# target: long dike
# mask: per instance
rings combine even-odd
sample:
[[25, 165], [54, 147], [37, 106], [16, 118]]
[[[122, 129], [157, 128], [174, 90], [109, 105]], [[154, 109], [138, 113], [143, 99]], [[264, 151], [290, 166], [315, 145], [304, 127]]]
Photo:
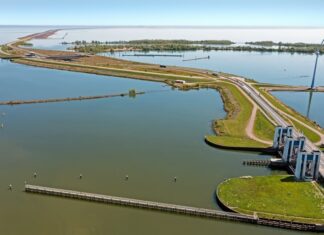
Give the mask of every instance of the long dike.
[[90, 193], [69, 190], [54, 188], [32, 185], [25, 185], [25, 192], [69, 198], [74, 199], [84, 200], [102, 203], [119, 205], [153, 210], [186, 215], [204, 217], [206, 218], [226, 220], [256, 224], [302, 231], [322, 231], [323, 227], [313, 224], [306, 224], [300, 223], [266, 219], [260, 219], [254, 216], [244, 215], [236, 213], [202, 208], [193, 207], [164, 203], [149, 201], [105, 195]]
[[88, 100], [99, 99], [103, 99], [116, 97], [121, 96], [134, 96], [144, 94], [144, 92], [136, 92], [132, 93], [128, 92], [129, 93], [110, 94], [106, 95], [88, 96], [71, 97], [63, 98], [42, 99], [34, 100], [20, 100], [4, 101], [0, 101], [0, 105], [21, 105], [26, 104], [45, 103], [64, 102], [73, 101]]

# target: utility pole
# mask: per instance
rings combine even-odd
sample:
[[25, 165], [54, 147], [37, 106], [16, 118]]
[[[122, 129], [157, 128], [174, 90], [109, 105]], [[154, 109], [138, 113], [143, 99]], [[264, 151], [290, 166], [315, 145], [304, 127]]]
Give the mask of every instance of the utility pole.
[[315, 66], [314, 69], [312, 81], [311, 86], [311, 90], [314, 90], [315, 80], [317, 67], [318, 59], [320, 54], [320, 50], [324, 43], [324, 40], [323, 40], [320, 45], [318, 49], [315, 54], [316, 54]]

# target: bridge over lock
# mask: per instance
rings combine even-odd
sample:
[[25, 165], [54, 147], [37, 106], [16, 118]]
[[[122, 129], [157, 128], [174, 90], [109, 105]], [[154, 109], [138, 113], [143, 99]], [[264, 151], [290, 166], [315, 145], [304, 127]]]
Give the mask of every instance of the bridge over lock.
[[321, 161], [322, 153], [302, 134], [297, 132], [292, 126], [277, 126], [275, 130], [273, 145], [273, 148], [277, 149], [279, 154], [283, 162], [285, 162], [292, 172], [294, 172], [296, 179], [309, 181], [313, 180], [317, 180], [324, 175], [323, 161], [321, 166]]
[[284, 163], [294, 172], [295, 176], [298, 180], [307, 180], [305, 181], [317, 180], [320, 178], [324, 178], [324, 157], [322, 152], [308, 139], [301, 133], [293, 127], [280, 115], [272, 104], [257, 91], [254, 87], [247, 83], [242, 79], [235, 77], [230, 78], [230, 80], [242, 89], [246, 94], [250, 96], [257, 105], [272, 118], [277, 125], [274, 136], [272, 147], [277, 150], [279, 155]]

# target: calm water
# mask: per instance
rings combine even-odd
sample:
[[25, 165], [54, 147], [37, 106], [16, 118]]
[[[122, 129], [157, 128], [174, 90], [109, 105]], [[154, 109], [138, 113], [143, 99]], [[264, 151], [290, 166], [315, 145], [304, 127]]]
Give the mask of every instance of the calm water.
[[74, 28], [73, 30], [63, 30], [52, 36], [51, 38], [59, 39], [64, 37], [64, 41], [72, 42], [78, 40], [83, 40], [90, 41], [94, 40], [107, 41], [129, 40], [148, 39], [177, 39], [200, 40], [221, 40], [225, 39], [240, 43], [250, 41], [260, 41], [267, 40], [287, 42], [299, 42], [320, 43], [323, 36], [324, 28], [249, 28], [239, 27], [235, 28], [213, 27], [134, 27], [117, 27], [97, 27], [78, 29]]
[[[236, 74], [254, 79], [260, 82], [295, 85], [310, 85], [315, 59], [314, 55], [304, 54], [248, 52], [216, 51], [207, 52], [199, 51], [191, 52], [179, 52], [185, 57], [139, 57], [125, 56], [133, 53], [103, 53], [103, 55], [112, 56], [124, 59], [150, 63], [200, 68], [208, 69]], [[68, 29], [60, 31], [46, 40], [33, 40], [32, 42], [36, 48], [65, 50], [73, 45], [62, 45], [62, 41], [72, 42], [76, 40], [84, 40], [89, 41], [93, 40], [106, 41], [145, 39], [187, 39], [191, 40], [222, 39], [229, 39], [240, 44], [246, 41], [268, 40], [288, 42], [296, 42], [319, 43], [323, 36], [324, 29], [309, 28], [291, 29], [283, 29], [233, 28], [178, 28], [156, 27], [105, 27], [107, 28]], [[316, 85], [324, 85], [324, 56], [320, 56], [319, 62]], [[210, 56], [210, 60], [183, 61], [183, 59], [189, 59], [203, 57]]]
[[22, 37], [27, 35], [36, 33], [48, 30], [58, 28], [54, 26], [5, 26], [1, 25], [0, 28], [0, 44], [2, 44], [10, 42], [15, 40], [19, 37]]
[[[173, 65], [189, 67], [208, 69], [216, 71], [221, 71], [239, 75], [254, 79], [260, 82], [281, 84], [298, 85], [310, 85], [315, 59], [314, 55], [300, 54], [278, 53], [243, 52], [221, 51], [212, 51], [208, 52], [198, 51], [193, 52], [175, 53], [184, 55], [184, 57], [148, 57], [124, 56], [134, 53], [114, 53], [113, 56], [124, 59], [143, 62], [169, 65]], [[324, 85], [324, 56], [319, 57], [316, 85]], [[186, 59], [205, 57], [210, 55], [210, 59], [190, 61], [182, 61]], [[112, 53], [104, 53], [104, 55], [112, 56]]]
[[[225, 115], [219, 94], [213, 90], [206, 90], [183, 92], [170, 90], [157, 83], [36, 68], [1, 61], [1, 86], [0, 99], [17, 98], [62, 97], [68, 95], [84, 95], [126, 91], [130, 88], [141, 90], [165, 90], [140, 96], [134, 99], [124, 97], [92, 101], [0, 107], [0, 113], [6, 113], [0, 118], [5, 127], [0, 130], [0, 208], [1, 234], [105, 234], [109, 233], [118, 234], [164, 234], [168, 233], [195, 234], [199, 231], [205, 234], [214, 234], [217, 230], [225, 233], [270, 234], [277, 230], [255, 226], [192, 218], [141, 210], [27, 194], [22, 192], [24, 181], [37, 184], [144, 199], [211, 208], [218, 208], [213, 195], [217, 184], [229, 177], [245, 175], [263, 175], [272, 173], [265, 168], [242, 167], [241, 160], [259, 158], [258, 154], [226, 151], [215, 149], [206, 145], [203, 140], [204, 135], [211, 132], [211, 121], [216, 118], [221, 118]], [[9, 184], [13, 184], [14, 188], [12, 192], [7, 189]], [[32, 176], [35, 170], [39, 174], [35, 180]], [[129, 182], [124, 180], [125, 174], [129, 174]], [[174, 175], [178, 178], [177, 183], [172, 182]], [[80, 172], [84, 176], [82, 180], [78, 179]]]
[[[264, 175], [276, 173], [265, 168], [243, 167], [242, 160], [270, 157], [251, 153], [227, 151], [212, 148], [206, 145], [203, 140], [204, 135], [211, 133], [211, 121], [225, 116], [221, 99], [218, 93], [213, 90], [190, 91], [184, 92], [171, 90], [158, 83], [37, 68], [14, 64], [0, 60], [0, 100], [46, 98], [102, 94], [124, 92], [133, 88], [143, 91], [158, 91], [133, 98], [123, 97], [91, 101], [28, 105], [24, 106], [0, 106], [0, 122], [4, 124], [4, 128], [0, 130], [0, 234], [160, 234], [240, 234], [294, 234], [294, 232], [250, 225], [202, 219], [128, 208], [28, 194], [22, 192], [24, 182], [106, 194], [210, 208], [218, 208], [214, 197], [215, 187], [226, 178], [247, 175]], [[228, 68], [244, 61], [242, 57], [232, 64], [228, 55]], [[226, 62], [222, 61], [224, 68], [217, 65], [218, 70], [226, 71]], [[236, 69], [244, 71], [250, 71], [242, 65]], [[14, 191], [8, 191], [8, 184], [13, 184]], [[257, 65], [251, 67], [257, 75]], [[174, 175], [178, 178], [177, 183], [172, 182]], [[36, 179], [32, 178], [35, 170], [38, 174]], [[84, 174], [82, 181], [78, 177], [80, 173]], [[207, 61], [196, 61], [201, 65]], [[126, 173], [130, 180], [124, 180]], [[252, 60], [258, 63], [258, 57]]]

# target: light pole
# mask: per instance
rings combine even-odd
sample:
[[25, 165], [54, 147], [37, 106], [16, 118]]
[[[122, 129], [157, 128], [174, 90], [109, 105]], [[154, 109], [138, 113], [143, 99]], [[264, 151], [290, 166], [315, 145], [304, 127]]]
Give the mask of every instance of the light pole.
[[323, 40], [320, 45], [318, 49], [315, 54], [316, 54], [316, 58], [314, 70], [313, 75], [311, 86], [311, 90], [314, 90], [315, 80], [317, 67], [318, 59], [320, 54], [320, 50], [324, 43], [324, 40]]

